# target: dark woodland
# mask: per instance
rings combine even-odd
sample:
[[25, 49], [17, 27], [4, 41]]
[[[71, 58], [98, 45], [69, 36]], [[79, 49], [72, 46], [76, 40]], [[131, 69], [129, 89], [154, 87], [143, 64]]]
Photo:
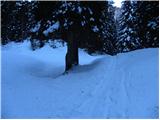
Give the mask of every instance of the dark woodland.
[[[22, 42], [25, 40], [29, 40], [31, 44], [31, 49], [34, 50], [38, 49], [44, 46], [49, 40], [53, 41], [57, 39], [62, 39], [62, 43], [67, 42], [68, 48], [66, 56], [66, 70], [68, 70], [74, 65], [78, 65], [78, 48], [83, 48], [90, 54], [94, 53], [103, 54], [115, 55], [119, 53], [127, 52], [132, 51], [137, 49], [150, 48], [154, 48], [159, 46], [159, 37], [158, 33], [159, 29], [159, 5], [158, 1], [122, 1], [122, 8], [117, 8], [112, 5], [114, 3], [111, 1], [84, 1], [42, 1], [30, 1], [32, 2], [24, 1], [1, 1], [1, 12], [2, 10], [1, 29], [2, 33], [1, 34], [2, 46], [12, 41], [17, 42]], [[47, 33], [45, 31], [54, 24], [58, 24], [59, 27]], [[116, 11], [122, 13], [115, 16]], [[33, 30], [36, 28], [37, 26], [37, 30]]]

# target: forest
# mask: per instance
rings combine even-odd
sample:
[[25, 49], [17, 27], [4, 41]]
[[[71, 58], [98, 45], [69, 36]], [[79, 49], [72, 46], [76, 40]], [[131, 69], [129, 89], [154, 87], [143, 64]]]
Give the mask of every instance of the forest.
[[121, 2], [121, 7], [115, 6], [113, 0], [103, 1], [38, 1], [34, 0], [14, 1], [9, 1], [1, 0], [1, 54], [2, 58], [1, 62], [2, 80], [2, 118], [46, 118], [101, 118], [105, 119], [112, 118], [130, 118], [134, 119], [141, 118], [159, 118], [159, 105], [158, 101], [159, 97], [158, 92], [159, 87], [158, 83], [159, 69], [158, 65], [159, 49], [159, 1], [141, 1], [127, 0]]
[[[46, 42], [53, 41], [56, 39], [61, 39], [66, 42], [67, 42], [70, 37], [69, 32], [73, 33], [73, 39], [77, 41], [79, 48], [85, 48], [90, 54], [97, 51], [112, 55], [123, 52], [126, 52], [138, 49], [147, 48], [153, 48], [159, 46], [159, 38], [158, 33], [159, 25], [159, 6], [158, 1], [124, 1], [121, 8], [117, 8], [112, 5], [114, 1], [93, 1], [95, 2], [87, 1], [88, 2], [80, 1], [75, 2], [71, 1], [31, 1], [33, 2], [15, 1], [11, 2], [7, 1], [1, 1], [2, 15], [2, 28], [2, 44], [4, 45], [12, 41], [18, 42], [22, 42], [23, 40], [28, 39], [31, 41], [32, 49], [34, 50], [43, 47]], [[115, 11], [120, 14], [115, 16]]]

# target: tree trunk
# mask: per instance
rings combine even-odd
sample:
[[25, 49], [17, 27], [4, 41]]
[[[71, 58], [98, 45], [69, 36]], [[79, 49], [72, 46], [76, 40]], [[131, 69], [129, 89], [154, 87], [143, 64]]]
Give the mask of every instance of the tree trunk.
[[72, 31], [69, 31], [67, 35], [68, 40], [67, 47], [66, 62], [66, 66], [65, 71], [71, 70], [70, 69], [74, 66], [75, 66], [79, 64], [78, 55], [78, 43], [76, 35], [77, 36], [76, 34], [78, 34]]

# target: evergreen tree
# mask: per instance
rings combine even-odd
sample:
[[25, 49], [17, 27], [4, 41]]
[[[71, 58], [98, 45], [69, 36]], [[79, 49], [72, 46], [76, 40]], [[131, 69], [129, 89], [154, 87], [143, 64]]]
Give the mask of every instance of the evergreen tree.
[[10, 22], [11, 18], [11, 13], [12, 9], [11, 9], [14, 4], [14, 2], [1, 1], [1, 16], [2, 14], [1, 23], [1, 37], [2, 43], [3, 45], [8, 43], [10, 40], [10, 36], [9, 35], [11, 34], [11, 30], [9, 28], [10, 24], [11, 20]]
[[116, 48], [115, 43], [116, 45], [116, 36], [117, 38], [116, 33], [117, 35], [116, 30], [116, 22], [114, 17], [115, 11], [115, 7], [113, 7], [113, 1], [109, 1], [111, 2], [108, 2], [108, 4], [106, 4], [106, 9], [104, 11], [104, 19], [105, 23], [104, 21], [103, 26], [102, 37], [104, 42], [102, 43], [104, 43], [103, 46], [103, 51], [108, 54], [112, 55], [116, 54]]
[[119, 52], [126, 52], [132, 50], [138, 49], [140, 46], [140, 40], [137, 34], [137, 28], [136, 30], [137, 23], [136, 16], [135, 16], [133, 7], [131, 1], [123, 1], [121, 10], [122, 12], [120, 16], [119, 25], [118, 36], [117, 41], [116, 45], [117, 43], [117, 48]]
[[[35, 10], [34, 14], [35, 18], [35, 22], [30, 30], [30, 35], [31, 37], [30, 42], [31, 40], [32, 49], [35, 50], [35, 49], [43, 47], [44, 45], [48, 40], [49, 39], [51, 39], [49, 36], [44, 33], [47, 28], [51, 26], [53, 23], [54, 25], [54, 19], [53, 21], [52, 13], [56, 7], [57, 2], [55, 1], [39, 1], [37, 4], [37, 8]], [[53, 40], [54, 38], [54, 36], [52, 36], [52, 38]]]
[[131, 51], [132, 50], [143, 48], [154, 47], [158, 47], [159, 45], [159, 38], [158, 34], [159, 28], [159, 12], [158, 14], [159, 5], [157, 1], [124, 1], [122, 7], [122, 12], [120, 18], [118, 34], [117, 47], [119, 50], [119, 52]]
[[137, 15], [137, 19], [138, 29], [137, 28], [138, 36], [140, 37], [142, 48], [154, 47], [158, 47], [159, 45], [159, 2], [157, 1], [138, 1], [136, 4], [136, 11], [135, 11]]
[[102, 40], [101, 36], [102, 32], [102, 28], [101, 28], [104, 21], [104, 20], [101, 19], [103, 15], [103, 10], [104, 10], [106, 6], [106, 2], [86, 2], [79, 1], [75, 2], [60, 2], [58, 3], [59, 5], [55, 11], [53, 15], [57, 20], [55, 20], [60, 22], [60, 29], [62, 38], [66, 40], [67, 42], [67, 31], [70, 31], [71, 26], [75, 26], [75, 20], [77, 25], [76, 25], [78, 30], [76, 34], [80, 35], [79, 36], [77, 39], [78, 43], [78, 46], [81, 48], [87, 48], [90, 53], [94, 52], [97, 50], [102, 50]]
[[33, 23], [33, 17], [34, 17], [32, 13], [35, 5], [35, 2], [31, 2], [15, 1], [6, 1], [2, 2], [2, 32], [2, 44], [5, 44], [10, 41], [14, 41], [19, 42], [27, 38], [29, 33], [29, 30], [30, 28]]
[[102, 16], [104, 15], [103, 10], [104, 10], [106, 6], [106, 2], [81, 2], [79, 1], [75, 2], [71, 2], [61, 1], [63, 2], [59, 2], [59, 4], [57, 8], [53, 14], [55, 21], [58, 21], [60, 24], [60, 29], [62, 37], [68, 42], [68, 51], [66, 57], [66, 70], [70, 69], [72, 66], [73, 65], [77, 65], [78, 63], [78, 47], [85, 48], [87, 48], [90, 53], [94, 52], [97, 50], [101, 50], [102, 52], [102, 32], [103, 22], [105, 22]]

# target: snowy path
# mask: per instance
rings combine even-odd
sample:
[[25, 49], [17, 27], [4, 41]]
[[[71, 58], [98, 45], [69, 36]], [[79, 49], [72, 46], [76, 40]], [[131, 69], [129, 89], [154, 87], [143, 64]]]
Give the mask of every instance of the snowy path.
[[34, 52], [30, 51], [25, 44], [23, 45], [17, 45], [18, 48], [11, 47], [10, 45], [2, 49], [2, 117], [5, 118], [158, 118], [158, 103], [158, 49], [152, 49], [140, 50], [128, 53], [118, 55], [114, 57], [105, 55], [101, 56], [90, 56], [81, 50], [80, 51], [80, 65], [68, 74], [62, 75], [64, 68], [64, 64], [65, 48], [52, 49], [47, 46]]
[[[107, 67], [105, 66], [101, 67], [101, 70], [104, 71], [108, 71], [106, 76], [106, 73], [102, 74], [96, 76], [96, 79], [100, 80], [98, 84], [94, 87], [90, 94], [91, 96], [80, 104], [80, 106], [75, 110], [82, 111], [77, 113], [81, 114], [79, 115], [89, 119], [91, 115], [92, 116], [95, 118], [123, 118], [127, 116], [127, 103], [125, 102], [129, 102], [129, 97], [127, 91], [127, 89], [125, 83], [125, 77], [127, 77], [125, 73], [125, 70], [121, 69], [120, 70], [116, 70], [117, 63], [117, 59], [115, 56], [114, 60], [112, 57], [109, 61], [107, 61], [108, 66]], [[120, 76], [116, 76], [115, 77], [115, 73], [118, 73], [118, 71]], [[106, 83], [106, 80], [107, 80], [109, 84], [103, 84]]]

